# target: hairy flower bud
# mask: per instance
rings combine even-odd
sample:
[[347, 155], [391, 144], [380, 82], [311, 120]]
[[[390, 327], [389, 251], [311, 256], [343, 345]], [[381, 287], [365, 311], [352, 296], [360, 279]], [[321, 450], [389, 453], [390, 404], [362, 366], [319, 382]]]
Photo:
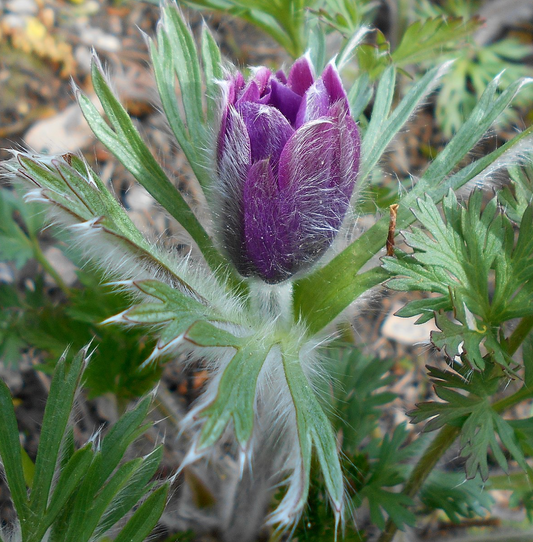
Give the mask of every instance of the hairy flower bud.
[[256, 276], [268, 283], [278, 283], [313, 265], [328, 249], [339, 230], [349, 206], [359, 169], [360, 139], [357, 127], [350, 114], [346, 93], [334, 64], [329, 64], [319, 78], [314, 78], [312, 65], [306, 56], [295, 61], [287, 78], [281, 70], [274, 74], [265, 67], [257, 68], [247, 84], [239, 72], [226, 83], [217, 153], [218, 188], [221, 196], [219, 212], [223, 246], [242, 276]]

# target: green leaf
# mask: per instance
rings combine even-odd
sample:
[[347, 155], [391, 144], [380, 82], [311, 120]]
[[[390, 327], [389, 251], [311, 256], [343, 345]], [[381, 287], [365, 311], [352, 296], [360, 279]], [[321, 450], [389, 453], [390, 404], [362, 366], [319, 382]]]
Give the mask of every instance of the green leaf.
[[[449, 321], [441, 314], [437, 320], [441, 333], [433, 333], [432, 340], [439, 349], [444, 348], [450, 358], [460, 354], [459, 347], [466, 352], [466, 356], [474, 368], [483, 369], [484, 362], [480, 347], [481, 343], [492, 354], [492, 358], [501, 365], [510, 366], [511, 360], [498, 341], [498, 326], [507, 320], [531, 315], [533, 308], [532, 298], [533, 260], [533, 208], [526, 208], [518, 237], [515, 242], [513, 227], [505, 215], [497, 213], [497, 199], [492, 199], [481, 213], [482, 192], [473, 192], [466, 207], [461, 207], [452, 191], [442, 203], [446, 221], [441, 216], [436, 206], [428, 197], [418, 201], [413, 213], [422, 226], [404, 234], [407, 244], [416, 251], [409, 257], [401, 253], [399, 258], [384, 258], [384, 268], [395, 276], [387, 283], [390, 288], [404, 291], [422, 290], [440, 294], [439, 296], [410, 304], [399, 312], [401, 316], [423, 315], [425, 319], [432, 311], [453, 309], [457, 323]], [[489, 296], [491, 272], [494, 272], [494, 292]]]
[[369, 127], [363, 139], [362, 152], [363, 157], [359, 177], [359, 182], [364, 182], [376, 165], [387, 147], [428, 93], [432, 91], [448, 67], [448, 63], [442, 66], [438, 66], [430, 70], [415, 84], [411, 88], [391, 114], [390, 111], [391, 103], [395, 87], [395, 72], [393, 66], [387, 69], [380, 80]]
[[127, 309], [121, 313], [108, 319], [103, 323], [123, 323], [157, 327], [160, 335], [155, 348], [147, 361], [150, 361], [170, 350], [172, 346], [181, 341], [188, 330], [196, 323], [201, 321], [222, 322], [229, 321], [197, 294], [195, 299], [164, 283], [156, 280], [134, 281], [134, 286], [141, 292], [159, 300], [155, 302], [144, 302]]
[[[301, 492], [299, 503], [303, 506], [307, 499], [312, 449], [316, 450], [318, 461], [327, 491], [336, 517], [342, 513], [343, 499], [343, 476], [338, 456], [335, 436], [330, 423], [315, 395], [303, 370], [298, 356], [289, 351], [282, 352], [285, 376], [291, 395], [296, 413], [296, 421], [301, 454], [300, 479]], [[284, 505], [282, 501], [280, 508]]]
[[217, 109], [217, 98], [220, 92], [217, 82], [223, 80], [222, 60], [220, 51], [208, 27], [204, 24], [202, 28], [202, 38], [201, 49], [205, 76], [207, 103], [207, 126], [213, 126]]
[[367, 355], [350, 345], [342, 348], [330, 349], [330, 355], [332, 359], [329, 373], [335, 375], [334, 401], [333, 405], [336, 415], [333, 421], [336, 426], [342, 429], [343, 441], [343, 450], [346, 454], [355, 455], [362, 441], [372, 434], [377, 425], [381, 412], [380, 407], [396, 399], [396, 394], [386, 391], [376, 391], [390, 386], [395, 376], [388, 374], [395, 360], [379, 360]]
[[459, 17], [446, 17], [442, 16], [424, 20], [420, 20], [413, 23], [405, 30], [400, 43], [392, 54], [392, 60], [398, 67], [434, 59], [436, 55], [442, 54], [457, 47], [457, 43], [470, 35], [481, 26], [482, 20], [476, 17], [466, 20]]
[[[206, 133], [202, 102], [202, 84], [199, 61], [193, 37], [181, 14], [175, 6], [167, 6], [163, 11], [162, 21], [169, 41], [170, 50], [168, 51], [171, 59], [174, 64], [174, 69], [179, 81], [182, 92], [182, 99], [188, 130], [192, 141], [203, 146], [206, 141]], [[216, 49], [213, 39], [210, 44]]]
[[153, 492], [137, 510], [115, 539], [115, 542], [143, 542], [150, 533], [157, 523], [163, 512], [166, 504], [169, 488], [167, 483]]
[[416, 517], [408, 508], [413, 504], [409, 497], [401, 493], [396, 493], [383, 488], [397, 486], [405, 480], [402, 473], [401, 460], [399, 456], [400, 448], [405, 444], [408, 434], [403, 423], [395, 428], [392, 437], [385, 435], [379, 449], [378, 458], [362, 488], [356, 496], [356, 504], [360, 504], [364, 497], [368, 499], [372, 521], [382, 530], [385, 525], [385, 519], [382, 511], [383, 509], [401, 530], [405, 524], [414, 525]]
[[86, 164], [76, 157], [68, 155], [52, 160], [50, 164], [39, 163], [28, 156], [20, 154], [17, 161], [12, 164], [18, 176], [30, 182], [41, 189], [41, 197], [47, 200], [55, 209], [68, 217], [69, 226], [74, 219], [80, 230], [102, 236], [102, 240], [107, 237], [115, 246], [119, 246], [123, 253], [134, 256], [140, 265], [153, 264], [170, 280], [183, 290], [192, 293], [192, 289], [175, 273], [175, 265], [169, 257], [149, 243], [134, 225], [125, 211], [109, 192], [99, 178]]
[[267, 343], [259, 337], [249, 337], [240, 339], [205, 322], [200, 321], [192, 326], [185, 335], [185, 339], [195, 344], [213, 347], [233, 347], [237, 351], [224, 370], [218, 386], [215, 400], [199, 412], [198, 416], [207, 418], [203, 425], [198, 444], [199, 450], [212, 446], [220, 437], [230, 420], [233, 420], [235, 435], [238, 442], [242, 447], [246, 447], [252, 434], [254, 421], [254, 408], [257, 379], [272, 345]]
[[[418, 403], [415, 409], [407, 413], [413, 424], [428, 419], [423, 431], [433, 431], [447, 424], [461, 427], [460, 438], [461, 456], [466, 458], [465, 470], [468, 479], [474, 478], [478, 471], [484, 481], [489, 475], [487, 455], [490, 448], [495, 459], [503, 470], [507, 470], [507, 460], [496, 438], [497, 434], [502, 444], [525, 472], [529, 469], [518, 439], [515, 433], [515, 422], [508, 423], [499, 415], [488, 400], [498, 389], [500, 381], [499, 375], [495, 376], [490, 366], [483, 372], [472, 372], [467, 365], [457, 363], [453, 367], [457, 372], [445, 371], [430, 367], [430, 372], [437, 396], [444, 402], [433, 401]], [[470, 391], [470, 395], [466, 396], [454, 390], [454, 388]]]
[[78, 102], [89, 125], [98, 138], [117, 158], [161, 205], [187, 230], [202, 252], [208, 263], [213, 269], [218, 271], [225, 261], [215, 248], [206, 232], [180, 193], [173, 185], [146, 146], [126, 111], [111, 91], [106, 82], [100, 65], [95, 61], [92, 66], [92, 82], [98, 97], [110, 122], [112, 127], [106, 123], [90, 100], [82, 94], [78, 93]]
[[149, 482], [155, 474], [163, 456], [163, 446], [160, 445], [144, 458], [141, 465], [129, 481], [124, 486], [113, 498], [95, 529], [93, 536], [97, 539], [125, 516], [146, 493], [150, 487]]
[[28, 508], [27, 493], [26, 485], [24, 475], [22, 455], [19, 437], [19, 432], [12, 399], [10, 391], [6, 384], [0, 379], [0, 412], [2, 412], [2, 423], [0, 423], [0, 457], [3, 467], [14, 505], [20, 521], [24, 521], [28, 516], [30, 512]]
[[[488, 87], [482, 99], [465, 124], [446, 148], [428, 168], [415, 187], [401, 199], [397, 219], [397, 230], [404, 229], [416, 219], [408, 209], [425, 193], [429, 194], [436, 203], [441, 200], [450, 189], [457, 190], [478, 175], [488, 171], [491, 164], [509, 152], [521, 141], [533, 132], [532, 126], [490, 154], [479, 159], [448, 177], [449, 173], [456, 167], [486, 130], [508, 105], [518, 90], [529, 81], [521, 81], [511, 86], [499, 96], [496, 95], [497, 81]], [[361, 289], [359, 280], [374, 278], [379, 283], [379, 274], [373, 270], [357, 275], [363, 265], [383, 248], [387, 238], [389, 218], [383, 217], [348, 247], [324, 266], [296, 282], [294, 286], [295, 314], [304, 319], [308, 326], [310, 335], [318, 332], [336, 317], [370, 286]], [[384, 273], [381, 280], [386, 278]]]
[[533, 199], [533, 165], [529, 162], [523, 166], [514, 166], [509, 168], [511, 186], [504, 186], [497, 194], [498, 200], [505, 210], [505, 214], [514, 222], [519, 225], [527, 207]]
[[489, 492], [484, 491], [485, 484], [479, 476], [465, 481], [464, 474], [438, 470], [434, 470], [420, 490], [420, 498], [423, 504], [431, 510], [442, 509], [453, 523], [459, 524], [462, 518], [470, 519], [476, 517], [484, 517], [492, 508], [493, 500]]
[[66, 465], [61, 469], [59, 478], [55, 487], [49, 504], [47, 508], [45, 517], [40, 521], [39, 529], [44, 533], [62, 511], [69, 499], [80, 483], [93, 459], [92, 445], [88, 444], [76, 451]]
[[[36, 215], [43, 211], [36, 204], [32, 204], [29, 209], [24, 209], [24, 203], [12, 192], [2, 187], [0, 190], [0, 261], [13, 261], [17, 268], [21, 268], [26, 262], [34, 256], [34, 249], [30, 235], [36, 235], [36, 228], [31, 228], [29, 232], [24, 230], [30, 225], [25, 219], [33, 211]], [[22, 224], [17, 223], [16, 216]]]
[[58, 363], [51, 384], [48, 398], [45, 409], [38, 451], [35, 464], [35, 471], [29, 506], [32, 512], [32, 521], [38, 521], [44, 514], [49, 501], [52, 481], [57, 464], [61, 445], [71, 413], [75, 395], [86, 363], [87, 349], [78, 353], [67, 368], [66, 355]]

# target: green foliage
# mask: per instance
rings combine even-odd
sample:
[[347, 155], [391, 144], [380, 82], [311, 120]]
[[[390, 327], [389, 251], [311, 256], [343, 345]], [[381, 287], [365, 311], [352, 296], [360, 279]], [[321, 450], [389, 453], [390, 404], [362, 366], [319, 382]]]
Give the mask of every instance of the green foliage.
[[464, 518], [482, 517], [490, 510], [493, 503], [492, 497], [485, 490], [485, 484], [479, 476], [469, 480], [465, 480], [463, 474], [438, 470], [434, 470], [422, 488], [420, 494], [421, 501], [429, 510], [442, 509], [453, 523], [459, 523]]
[[336, 427], [342, 433], [343, 443], [343, 451], [350, 456], [356, 455], [363, 441], [376, 430], [382, 407], [396, 399], [395, 393], [379, 390], [388, 386], [394, 381], [394, 377], [389, 372], [395, 360], [378, 360], [371, 356], [365, 356], [362, 352], [350, 345], [346, 345], [337, 348], [332, 348], [329, 354], [331, 358], [330, 365], [330, 371], [334, 376], [335, 382], [333, 407], [336, 413], [334, 420]]
[[155, 474], [162, 456], [162, 446], [157, 447], [145, 457], [122, 462], [125, 454], [130, 445], [145, 432], [148, 426], [143, 423], [151, 403], [149, 396], [141, 401], [136, 407], [125, 414], [109, 431], [98, 446], [93, 442], [75, 450], [69, 421], [71, 417], [75, 398], [88, 360], [87, 349], [83, 349], [68, 363], [65, 355], [58, 361], [51, 384], [43, 420], [34, 474], [28, 487], [24, 476], [23, 457], [12, 400], [7, 386], [0, 381], [0, 405], [4, 420], [0, 427], [0, 454], [13, 501], [18, 517], [20, 533], [22, 542], [40, 542], [49, 529], [53, 540], [66, 542], [73, 540], [84, 542], [100, 537], [130, 512], [140, 500], [145, 499], [118, 534], [116, 541], [141, 542], [149, 535], [162, 513], [168, 493], [168, 484], [159, 485], [150, 481]]
[[[451, 17], [437, 16], [418, 20], [409, 25], [404, 32], [398, 45], [393, 51], [384, 34], [380, 30], [375, 30], [375, 42], [365, 44], [357, 50], [360, 67], [374, 79], [390, 65], [400, 69], [413, 64], [419, 64], [432, 59], [432, 66], [442, 62], [450, 51], [456, 52], [467, 36], [473, 33], [481, 24], [480, 20], [476, 18], [466, 20], [460, 17]], [[439, 61], [435, 63], [435, 56], [440, 57]]]
[[514, 318], [529, 316], [533, 313], [532, 295], [533, 262], [533, 208], [527, 207], [524, 211], [521, 228], [516, 241], [513, 225], [506, 215], [498, 212], [496, 198], [492, 199], [481, 212], [483, 194], [478, 191], [472, 194], [466, 207], [461, 207], [452, 191], [443, 201], [444, 220], [429, 197], [417, 201], [417, 208], [412, 211], [422, 226], [403, 234], [407, 243], [415, 251], [411, 256], [398, 251], [398, 258], [384, 258], [384, 268], [396, 276], [387, 283], [390, 288], [398, 290], [419, 290], [432, 292], [440, 295], [410, 303], [399, 312], [400, 316], [422, 315], [419, 321], [428, 321], [435, 311], [454, 311], [455, 322], [448, 321], [443, 315], [436, 318], [441, 332], [433, 335], [434, 345], [444, 349], [450, 358], [460, 353], [460, 345], [472, 368], [484, 369], [485, 361], [480, 349], [481, 343], [489, 351], [492, 360], [508, 368], [512, 363], [505, 347], [499, 340], [502, 324]]
[[24, 203], [15, 192], [2, 188], [0, 192], [0, 237], [2, 241], [0, 245], [0, 261], [13, 261], [17, 268], [21, 268], [28, 260], [34, 257], [34, 242], [44, 223], [43, 207], [35, 203]]
[[259, 27], [275, 40], [292, 56], [296, 58], [302, 55], [306, 50], [305, 15], [305, 8], [314, 5], [317, 0], [185, 0], [185, 4], [192, 7], [218, 11], [239, 17]]
[[415, 525], [415, 515], [408, 507], [412, 505], [412, 500], [402, 493], [395, 492], [388, 489], [397, 486], [405, 481], [405, 470], [401, 464], [411, 455], [408, 448], [401, 449], [408, 436], [405, 425], [401, 424], [395, 428], [392, 436], [386, 435], [382, 439], [377, 451], [374, 452], [373, 465], [365, 480], [363, 487], [355, 496], [355, 503], [357, 507], [365, 497], [368, 501], [372, 522], [382, 530], [385, 525], [384, 511], [391, 519], [401, 530], [404, 525]]
[[[294, 296], [295, 312], [306, 320], [311, 334], [319, 332], [365, 291], [382, 282], [388, 277], [383, 269], [375, 268], [360, 273], [361, 268], [385, 246], [390, 218], [383, 217], [326, 265], [296, 282]], [[451, 190], [457, 190], [479, 175], [485, 173], [497, 159], [505, 155], [533, 130], [530, 128], [493, 152], [457, 170], [462, 161], [486, 131], [507, 107], [515, 95], [527, 81], [517, 81], [499, 95], [496, 79], [488, 87], [468, 119], [448, 145], [427, 168], [418, 182], [399, 202], [397, 229], [407, 228], [416, 218], [409, 210], [425, 192], [437, 203]], [[372, 169], [371, 165], [378, 162], [386, 148], [382, 148], [374, 154], [374, 141], [380, 142], [378, 126], [387, 130], [387, 137], [393, 137], [408, 119], [396, 111], [412, 111], [423, 97], [421, 89], [409, 95], [391, 112], [392, 95], [387, 85], [380, 91], [381, 84], [377, 87], [381, 99], [376, 98], [371, 116], [376, 128], [367, 130], [362, 142], [363, 153], [361, 168], [362, 174], [368, 175]], [[393, 69], [389, 68], [383, 75], [383, 81], [393, 81]], [[433, 73], [433, 79], [425, 80], [426, 90], [431, 89], [437, 74]]]

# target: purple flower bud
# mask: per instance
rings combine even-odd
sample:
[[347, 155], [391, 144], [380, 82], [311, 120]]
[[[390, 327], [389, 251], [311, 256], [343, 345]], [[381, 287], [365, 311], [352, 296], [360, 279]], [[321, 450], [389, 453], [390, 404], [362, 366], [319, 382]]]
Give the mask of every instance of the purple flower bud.
[[221, 230], [223, 244], [230, 258], [243, 276], [257, 276], [267, 283], [278, 283], [311, 266], [325, 253], [337, 234], [348, 209], [359, 169], [360, 141], [358, 129], [350, 114], [346, 93], [334, 64], [329, 64], [319, 78], [314, 78], [312, 65], [306, 56], [295, 61], [287, 78], [281, 71], [274, 74], [265, 67], [257, 68], [249, 81], [245, 82], [240, 73], [229, 78], [226, 85], [217, 153], [217, 174], [219, 179]]

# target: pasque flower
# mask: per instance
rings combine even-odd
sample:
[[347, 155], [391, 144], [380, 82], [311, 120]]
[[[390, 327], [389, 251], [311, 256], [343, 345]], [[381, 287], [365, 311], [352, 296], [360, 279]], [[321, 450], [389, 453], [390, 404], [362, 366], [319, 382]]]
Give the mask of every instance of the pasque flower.
[[360, 139], [357, 127], [350, 114], [347, 97], [335, 65], [330, 62], [319, 78], [314, 78], [312, 63], [305, 55], [295, 62], [287, 78], [281, 70], [274, 74], [265, 67], [256, 68], [247, 84], [239, 72], [226, 81], [217, 153], [217, 182], [220, 198], [217, 202], [221, 236], [224, 249], [242, 276], [256, 276], [268, 283], [278, 283], [311, 266], [325, 253], [337, 234], [348, 209], [359, 169]]

